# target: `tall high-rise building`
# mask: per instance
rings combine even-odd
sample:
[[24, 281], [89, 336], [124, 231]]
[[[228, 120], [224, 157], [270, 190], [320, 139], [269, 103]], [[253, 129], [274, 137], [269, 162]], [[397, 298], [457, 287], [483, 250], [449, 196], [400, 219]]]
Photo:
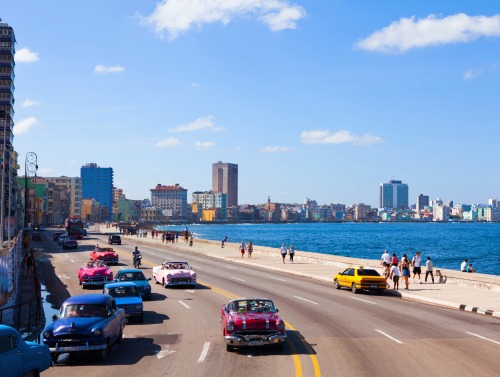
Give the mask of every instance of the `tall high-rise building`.
[[224, 163], [220, 161], [212, 164], [212, 191], [214, 192], [223, 193], [227, 194], [227, 206], [229, 207], [238, 206], [238, 165], [231, 163]]
[[158, 184], [155, 188], [151, 189], [151, 206], [163, 209], [163, 214], [167, 217], [176, 220], [185, 220], [187, 217], [187, 189], [185, 189], [178, 184], [171, 186]]
[[427, 206], [429, 206], [429, 196], [428, 196], [421, 194], [417, 197], [416, 208], [417, 211], [421, 211]]
[[399, 180], [390, 180], [389, 183], [380, 183], [379, 204], [380, 208], [391, 208], [404, 209], [408, 208], [408, 185], [403, 183]]
[[104, 207], [107, 211], [105, 217], [106, 219], [111, 220], [112, 215], [113, 197], [113, 168], [101, 168], [95, 163], [87, 163], [86, 165], [81, 167], [82, 193], [82, 199], [94, 199], [98, 202], [100, 207]]

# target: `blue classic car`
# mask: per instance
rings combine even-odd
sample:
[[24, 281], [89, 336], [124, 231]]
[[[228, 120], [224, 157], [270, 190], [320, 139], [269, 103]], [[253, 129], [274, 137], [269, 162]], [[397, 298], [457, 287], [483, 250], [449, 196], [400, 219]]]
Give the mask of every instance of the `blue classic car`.
[[122, 282], [127, 281], [135, 283], [138, 287], [142, 298], [145, 300], [151, 300], [151, 287], [149, 282], [152, 278], [146, 278], [142, 270], [138, 269], [124, 269], [119, 271], [118, 271], [115, 277], [114, 282]]
[[0, 374], [4, 377], [31, 376], [38, 376], [43, 371], [47, 369], [51, 366], [52, 362], [48, 346], [38, 344], [34, 342], [27, 342], [22, 339], [18, 331], [11, 327], [4, 325], [0, 325]]
[[141, 322], [143, 322], [143, 301], [139, 292], [139, 290], [136, 284], [132, 282], [116, 282], [106, 284], [104, 287], [103, 293], [108, 294], [114, 298], [118, 307], [123, 308], [128, 318], [132, 317], [137, 318]]
[[82, 294], [70, 298], [65, 301], [60, 309], [59, 314], [52, 317], [53, 321], [45, 330], [43, 334], [43, 341], [49, 348], [55, 363], [60, 353], [95, 352], [99, 360], [104, 360], [112, 344], [121, 342], [126, 321], [125, 311], [117, 306], [114, 298], [106, 294]]

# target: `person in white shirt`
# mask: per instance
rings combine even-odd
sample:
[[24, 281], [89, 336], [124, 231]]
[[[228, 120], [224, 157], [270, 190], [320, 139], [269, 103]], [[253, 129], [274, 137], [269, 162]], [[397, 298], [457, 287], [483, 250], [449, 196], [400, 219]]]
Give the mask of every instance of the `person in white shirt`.
[[384, 250], [383, 254], [382, 254], [380, 263], [382, 266], [384, 262], [389, 266], [391, 263], [391, 257], [388, 252], [387, 250]]
[[412, 258], [413, 276], [413, 282], [415, 282], [415, 278], [418, 274], [419, 281], [419, 284], [421, 284], [421, 258], [420, 253], [421, 252], [417, 251], [415, 256]]
[[427, 282], [427, 279], [429, 275], [430, 275], [432, 279], [432, 283], [434, 283], [433, 268], [433, 263], [431, 260], [430, 256], [427, 257], [426, 265], [426, 269], [425, 282]]
[[390, 271], [391, 269], [390, 277], [392, 280], [394, 284], [393, 290], [397, 290], [399, 289], [399, 270], [397, 265], [395, 264], [391, 264]]
[[464, 260], [461, 264], [460, 270], [463, 272], [466, 272], [467, 264], [468, 260], [466, 259], [464, 259]]

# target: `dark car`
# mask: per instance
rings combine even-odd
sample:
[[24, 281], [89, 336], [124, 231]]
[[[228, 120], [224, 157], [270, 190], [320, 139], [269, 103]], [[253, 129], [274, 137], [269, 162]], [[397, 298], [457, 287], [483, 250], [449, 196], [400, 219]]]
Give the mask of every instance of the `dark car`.
[[131, 317], [137, 318], [141, 322], [143, 322], [143, 302], [138, 288], [136, 284], [132, 282], [115, 282], [113, 283], [109, 283], [104, 285], [103, 293], [108, 294], [115, 298], [117, 306], [124, 309], [128, 318]]
[[54, 232], [53, 235], [53, 240], [56, 241], [60, 238], [59, 237], [64, 233], [62, 232]]
[[118, 271], [115, 277], [114, 281], [117, 282], [126, 282], [124, 281], [132, 282], [136, 284], [139, 290], [141, 297], [145, 300], [151, 300], [152, 295], [151, 291], [151, 287], [149, 282], [152, 278], [146, 278], [143, 272], [139, 269], [123, 269]]
[[121, 245], [121, 237], [118, 235], [110, 235], [108, 239], [108, 244], [116, 244]]
[[62, 246], [62, 248], [65, 249], [76, 249], [78, 248], [78, 244], [77, 241], [69, 238], [67, 238], [63, 241]]
[[109, 350], [113, 344], [121, 342], [126, 321], [125, 311], [117, 306], [114, 298], [106, 294], [81, 294], [69, 298], [63, 303], [58, 315], [52, 315], [53, 322], [43, 331], [43, 341], [48, 347], [55, 363], [60, 353], [79, 353], [94, 352], [100, 360], [105, 359]]
[[23, 340], [17, 330], [11, 327], [4, 325], [0, 325], [0, 368], [2, 377], [33, 376], [39, 376], [41, 372], [47, 369], [51, 366], [51, 360], [49, 348], [45, 345], [41, 345], [34, 342], [28, 342]]

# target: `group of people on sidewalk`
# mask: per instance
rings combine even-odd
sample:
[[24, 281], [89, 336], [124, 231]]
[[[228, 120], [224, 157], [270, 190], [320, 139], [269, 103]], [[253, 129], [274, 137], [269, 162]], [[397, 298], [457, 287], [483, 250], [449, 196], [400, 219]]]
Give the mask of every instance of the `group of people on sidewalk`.
[[244, 241], [241, 241], [240, 245], [239, 246], [239, 250], [241, 254], [241, 257], [244, 258], [244, 255], [246, 251], [247, 253], [247, 258], [250, 259], [252, 258], [253, 248], [253, 246], [252, 241], [249, 241], [248, 244], [245, 245]]
[[294, 259], [295, 249], [294, 251], [294, 247], [292, 244], [287, 250], [286, 244], [282, 244], [280, 251], [283, 261], [284, 264], [287, 253], [289, 256], [289, 261], [293, 263]]
[[[418, 277], [418, 284], [421, 284], [421, 276], [422, 260], [420, 251], [417, 251], [410, 261], [407, 256], [407, 254], [404, 254], [400, 261], [394, 252], [391, 257], [387, 250], [384, 250], [380, 262], [384, 269], [384, 276], [386, 280], [392, 280], [394, 290], [399, 290], [399, 281], [401, 277], [406, 289], [409, 289], [409, 280], [411, 276], [410, 267], [412, 267], [413, 281], [415, 284], [415, 278]], [[426, 283], [429, 276], [431, 277], [432, 282], [434, 284], [433, 263], [429, 255], [426, 262], [426, 273], [424, 282]]]

